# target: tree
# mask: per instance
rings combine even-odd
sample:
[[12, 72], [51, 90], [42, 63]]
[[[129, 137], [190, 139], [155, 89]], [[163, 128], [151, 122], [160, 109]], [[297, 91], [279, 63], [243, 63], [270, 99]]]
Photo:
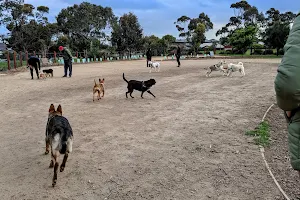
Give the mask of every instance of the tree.
[[231, 36], [229, 37], [229, 41], [236, 49], [241, 50], [242, 54], [244, 54], [247, 50], [253, 43], [256, 40], [255, 35], [257, 31], [257, 27], [255, 26], [249, 25], [249, 26], [235, 30]]
[[111, 26], [115, 23], [116, 19], [111, 8], [109, 7], [104, 7], [86, 2], [84, 2], [78, 5], [74, 4], [73, 6], [62, 9], [56, 18], [59, 30], [61, 32], [68, 37], [69, 37], [70, 45], [73, 50], [82, 51], [90, 48], [91, 40], [96, 38], [106, 40], [107, 36], [104, 32], [105, 29]]
[[[180, 32], [179, 37], [184, 37], [188, 40], [187, 41], [192, 43], [194, 54], [197, 52], [200, 45], [205, 39], [205, 32], [211, 29], [213, 29], [213, 24], [210, 20], [210, 18], [203, 12], [199, 14], [198, 18], [191, 18], [186, 16], [182, 16], [176, 20], [178, 21], [176, 22], [175, 22], [177, 30]], [[184, 24], [188, 23], [188, 27], [182, 27], [182, 24], [186, 25]]]
[[137, 16], [130, 12], [128, 14], [124, 14], [114, 26], [112, 27], [113, 29], [112, 33], [111, 38], [112, 45], [116, 47], [118, 51], [124, 53], [122, 52], [128, 51], [131, 57], [131, 53], [135, 50], [139, 50], [142, 48], [143, 44], [143, 30], [139, 24]]
[[276, 8], [270, 8], [266, 13], [267, 17], [266, 18], [266, 28], [262, 35], [264, 43], [270, 48], [276, 48], [276, 53], [278, 57], [279, 53], [279, 50], [283, 48], [287, 40], [290, 30], [290, 25], [294, 20], [296, 16], [297, 15], [291, 12], [281, 13], [279, 12], [281, 11], [274, 9]]
[[164, 50], [164, 54], [168, 54], [167, 53], [170, 49], [170, 45], [176, 41], [176, 38], [174, 36], [170, 35], [167, 35], [163, 36], [161, 40], [162, 40], [161, 42], [163, 46]]
[[[258, 11], [258, 9], [254, 6], [252, 6], [246, 1], [243, 0], [238, 2], [231, 4], [230, 8], [234, 9], [234, 16], [230, 17], [229, 21], [226, 25], [216, 32], [216, 36], [222, 35], [220, 39], [222, 45], [227, 44], [233, 45], [236, 49], [238, 45], [242, 50], [242, 52], [245, 52], [245, 49], [250, 47], [252, 52], [252, 44], [258, 40], [258, 31], [264, 24], [265, 19], [263, 13]], [[244, 44], [240, 42], [244, 40], [247, 41], [243, 46], [240, 45]], [[237, 37], [239, 34], [242, 38]], [[250, 40], [252, 42], [249, 45]], [[257, 32], [252, 32], [255, 30]]]
[[51, 45], [51, 40], [52, 36], [56, 33], [56, 25], [48, 23], [48, 19], [44, 16], [49, 12], [49, 8], [44, 6], [39, 6], [36, 8], [30, 4], [24, 4], [22, 0], [9, 0], [1, 2], [0, 6], [3, 12], [1, 16], [1, 24], [6, 25], [6, 27], [10, 32], [9, 36], [5, 39], [8, 41], [10, 47], [17, 51], [24, 50], [22, 51], [31, 50], [42, 50], [45, 54]]

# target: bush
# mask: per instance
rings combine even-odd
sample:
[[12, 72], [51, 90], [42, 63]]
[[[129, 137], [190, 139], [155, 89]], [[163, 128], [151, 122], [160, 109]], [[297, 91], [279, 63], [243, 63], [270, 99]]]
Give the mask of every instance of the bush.
[[251, 54], [254, 55], [262, 55], [263, 54], [263, 50], [261, 49], [254, 49], [253, 53]]
[[266, 49], [263, 53], [263, 55], [273, 55], [274, 53], [272, 49]]
[[253, 44], [252, 48], [253, 46], [253, 49], [264, 49], [264, 45], [260, 44]]

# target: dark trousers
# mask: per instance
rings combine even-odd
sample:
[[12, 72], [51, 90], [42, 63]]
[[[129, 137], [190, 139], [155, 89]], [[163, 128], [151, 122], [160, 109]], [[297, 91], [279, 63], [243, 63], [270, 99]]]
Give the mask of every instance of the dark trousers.
[[38, 79], [39, 77], [38, 68], [39, 67], [35, 65], [35, 66], [30, 67], [30, 71], [32, 79], [33, 79], [33, 68], [35, 68], [36, 74]]
[[69, 75], [71, 78], [72, 74], [72, 60], [67, 60], [65, 61], [64, 62], [64, 76], [67, 76], [67, 72], [69, 68]]
[[151, 58], [147, 58], [147, 67], [150, 67], [148, 63], [150, 60], [151, 62]]
[[180, 55], [176, 55], [176, 59], [179, 67], [181, 65], [180, 60]]

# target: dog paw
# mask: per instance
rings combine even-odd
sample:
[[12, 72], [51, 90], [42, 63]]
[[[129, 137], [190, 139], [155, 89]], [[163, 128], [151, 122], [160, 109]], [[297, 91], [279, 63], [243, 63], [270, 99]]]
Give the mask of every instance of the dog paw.
[[60, 172], [63, 172], [65, 168], [66, 167], [62, 166], [60, 168]]
[[49, 167], [49, 168], [53, 168], [54, 166], [54, 164], [52, 160], [51, 161]]
[[52, 185], [52, 187], [55, 187], [56, 183], [56, 180], [53, 180]]
[[49, 154], [49, 150], [46, 150], [45, 153], [45, 155]]

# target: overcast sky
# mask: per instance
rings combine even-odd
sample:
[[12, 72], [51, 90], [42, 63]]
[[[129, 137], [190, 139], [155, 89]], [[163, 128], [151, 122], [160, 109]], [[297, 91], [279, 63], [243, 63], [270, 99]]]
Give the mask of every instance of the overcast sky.
[[[207, 39], [211, 39], [216, 38], [215, 32], [227, 23], [230, 17], [234, 15], [233, 9], [229, 8], [231, 4], [237, 2], [233, 0], [85, 0], [88, 2], [110, 7], [112, 8], [115, 15], [120, 16], [125, 13], [132, 12], [137, 16], [142, 27], [145, 35], [155, 35], [161, 37], [166, 34], [170, 34], [178, 38], [178, 32], [175, 27], [174, 23], [180, 16], [185, 15], [191, 17], [197, 17], [201, 12], [205, 12], [210, 18], [214, 25], [214, 29], [206, 33]], [[265, 13], [270, 7], [274, 7], [282, 12], [291, 11], [295, 13], [299, 13], [300, 4], [300, 0], [248, 0], [249, 4], [257, 7], [261, 11]], [[29, 3], [35, 6], [43, 5], [51, 8], [48, 17], [51, 22], [55, 21], [55, 17], [63, 7], [65, 8], [74, 4], [79, 4], [83, 1], [77, 0], [25, 0], [25, 3]], [[0, 28], [0, 33], [6, 32], [6, 28]]]

